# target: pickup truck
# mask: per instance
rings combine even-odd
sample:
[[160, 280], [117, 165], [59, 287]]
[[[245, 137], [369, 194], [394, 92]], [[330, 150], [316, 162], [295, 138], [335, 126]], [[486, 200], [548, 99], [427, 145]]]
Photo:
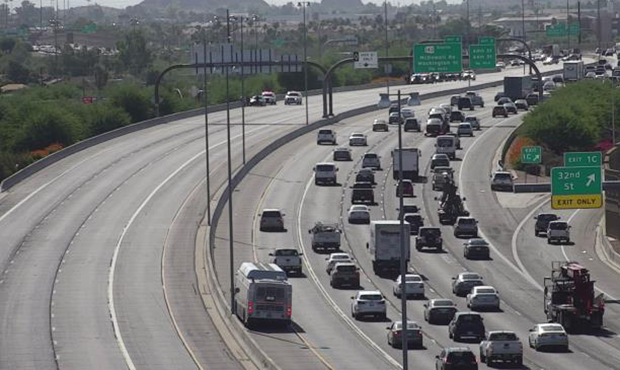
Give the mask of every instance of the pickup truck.
[[480, 361], [485, 363], [490, 366], [495, 362], [500, 361], [503, 363], [512, 363], [516, 366], [521, 367], [523, 360], [523, 347], [521, 342], [515, 333], [510, 331], [488, 331], [480, 345]]
[[276, 249], [275, 252], [268, 254], [272, 257], [271, 262], [275, 264], [288, 274], [295, 273], [298, 275], [302, 275], [302, 262], [301, 257], [303, 254], [298, 252], [296, 249]]
[[313, 228], [308, 231], [312, 236], [312, 247], [313, 251], [321, 250], [330, 251], [335, 251], [339, 250], [341, 243], [341, 231], [337, 224], [324, 224], [318, 221]]

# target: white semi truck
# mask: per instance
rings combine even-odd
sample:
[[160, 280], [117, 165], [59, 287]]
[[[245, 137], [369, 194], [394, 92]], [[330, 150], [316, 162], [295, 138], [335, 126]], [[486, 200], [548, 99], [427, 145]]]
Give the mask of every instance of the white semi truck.
[[[396, 272], [400, 270], [401, 252], [401, 236], [400, 221], [396, 220], [388, 221], [372, 221], [370, 225], [370, 238], [367, 244], [367, 248], [370, 254], [374, 272], [378, 274], [384, 273], [389, 271]], [[406, 259], [407, 264], [410, 258], [410, 227], [409, 223], [405, 222], [402, 229]]]
[[408, 148], [403, 148], [402, 151], [403, 165], [401, 166], [399, 158], [399, 154], [400, 150], [396, 149], [392, 150], [393, 172], [393, 179], [398, 180], [400, 175], [400, 171], [403, 170], [403, 179], [408, 179], [413, 181], [418, 179], [421, 152], [419, 149], [410, 147]]

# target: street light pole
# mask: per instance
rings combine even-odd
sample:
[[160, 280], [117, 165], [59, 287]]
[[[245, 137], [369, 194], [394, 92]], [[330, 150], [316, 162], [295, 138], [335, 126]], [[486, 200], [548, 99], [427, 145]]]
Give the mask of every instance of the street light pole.
[[203, 90], [204, 104], [205, 126], [205, 142], [206, 164], [206, 173], [207, 207], [207, 225], [210, 226], [211, 224], [211, 210], [210, 181], [210, 173], [209, 144], [208, 121], [208, 107], [207, 84], [207, 68], [206, 66], [207, 54], [206, 33], [204, 29], [202, 30], [203, 42], [203, 60], [204, 64], [203, 73]]
[[241, 47], [241, 96], [242, 100], [241, 104], [242, 112], [242, 156], [243, 164], [246, 165], [246, 154], [245, 131], [245, 106], [246, 102], [244, 84], [245, 77], [244, 74], [245, 63], [244, 54], [244, 36], [243, 27], [244, 17], [242, 16], [240, 17]]
[[566, 24], [567, 30], [567, 47], [570, 51], [570, 23], [569, 4], [569, 0], [567, 0], [566, 3], [566, 10], [567, 20]]
[[[231, 136], [230, 113], [229, 88], [229, 66], [225, 66], [225, 73], [226, 81], [225, 85], [226, 93], [226, 109], [227, 131], [227, 161], [228, 189], [228, 196], [229, 242], [229, 252], [230, 258], [229, 262], [230, 276], [231, 313], [235, 313], [235, 294], [234, 271], [234, 243], [233, 239], [234, 235], [233, 230], [233, 220], [234, 216], [233, 212], [232, 181], [231, 156]], [[227, 32], [227, 44], [229, 44], [231, 40], [230, 33], [230, 18], [229, 11], [228, 8], [226, 12]]]
[[[408, 370], [408, 343], [407, 303], [406, 284], [407, 262], [407, 251], [405, 247], [404, 220], [403, 179], [404, 175], [402, 137], [402, 129], [403, 123], [398, 123], [398, 145], [399, 151], [398, 156], [400, 169], [399, 170], [399, 182], [397, 186], [399, 191], [399, 214], [400, 258], [401, 293], [401, 330], [402, 352], [402, 357], [403, 369]], [[401, 91], [398, 90], [397, 98], [398, 100], [398, 111], [400, 117], [401, 111]]]
[[[386, 57], [389, 57], [389, 49], [388, 28], [388, 15], [387, 0], [384, 1], [385, 29], [385, 41]], [[388, 95], [390, 91], [389, 76], [389, 63], [385, 62], [387, 63], [384, 65], [386, 77], [386, 83], [387, 93]]]
[[306, 8], [309, 4], [309, 2], [301, 2], [297, 5], [302, 7], [303, 15], [304, 40], [303, 50], [304, 64], [304, 79], [305, 101], [305, 105], [306, 125], [310, 124], [309, 123], [309, 117], [308, 94], [308, 75], [307, 52], [307, 36], [306, 13]]
[[[522, 37], [524, 42], [526, 42], [526, 38], [525, 21], [525, 0], [522, 0]], [[526, 72], [526, 67], [524, 63], [523, 68], [523, 73], [525, 76]]]

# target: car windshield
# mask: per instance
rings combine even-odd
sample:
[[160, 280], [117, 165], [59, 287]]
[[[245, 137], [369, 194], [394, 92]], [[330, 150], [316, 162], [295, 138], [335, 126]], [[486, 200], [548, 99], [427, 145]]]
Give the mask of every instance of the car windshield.
[[459, 129], [471, 129], [471, 125], [468, 123], [463, 123], [459, 124]]
[[448, 300], [435, 300], [433, 304], [433, 306], [444, 307], [450, 307], [454, 306], [454, 303], [452, 301]]
[[461, 220], [460, 218], [459, 224], [464, 225], [470, 225], [475, 224], [475, 220], [471, 218], [462, 218]]
[[405, 280], [407, 282], [422, 282], [422, 278], [420, 276], [416, 275], [406, 275]]
[[547, 325], [542, 325], [541, 327], [542, 331], [556, 331], [563, 332], [564, 330], [562, 326], [560, 325], [554, 324], [551, 324]]
[[481, 322], [482, 320], [481, 316], [477, 315], [468, 314], [464, 315], [461, 315], [458, 319], [464, 322]]
[[512, 178], [510, 174], [504, 173], [496, 173], [495, 175], [495, 179], [498, 180], [512, 180]]
[[334, 171], [334, 166], [332, 165], [317, 165], [316, 168], [317, 171], [320, 172]]
[[301, 94], [297, 92], [289, 92], [289, 96], [292, 96], [296, 97], [301, 96]]
[[372, 153], [368, 153], [363, 156], [367, 159], [376, 159], [377, 157], [377, 155]]
[[479, 275], [477, 274], [464, 274], [463, 276], [462, 274], [462, 279], [465, 280], [479, 280], [481, 279]]
[[483, 239], [477, 238], [479, 239], [470, 239], [469, 242], [470, 245], [480, 246], [483, 245], [485, 246], [489, 244]]
[[267, 96], [272, 96], [275, 94], [272, 92], [263, 92], [262, 95]]
[[358, 299], [362, 300], [379, 301], [383, 299], [383, 298], [381, 294], [363, 294], [365, 295], [360, 295], [360, 298]]
[[429, 228], [427, 229], [423, 229], [421, 230], [421, 234], [425, 236], [435, 236], [435, 237], [440, 235], [440, 230], [438, 229], [433, 229]]
[[496, 106], [495, 108], [494, 106], [494, 111], [499, 111], [503, 112], [505, 109], [505, 107], [503, 106]]
[[331, 260], [350, 260], [350, 256], [346, 255], [332, 255], [331, 258]]
[[356, 211], [360, 212], [364, 211], [367, 212], [368, 210], [367, 206], [361, 205], [356, 205], [351, 207], [351, 211]]
[[319, 134], [323, 134], [330, 135], [332, 134], [332, 131], [330, 130], [319, 130]]
[[280, 211], [263, 211], [263, 217], [281, 217], [281, 215]]
[[467, 117], [466, 116], [465, 121], [470, 122], [475, 122], [477, 121], [477, 117]]
[[416, 223], [420, 221], [421, 220], [421, 216], [419, 215], [408, 215], [404, 217], [405, 221], [409, 222], [410, 223]]
[[553, 222], [549, 224], [549, 228], [552, 230], [566, 230], [568, 226], [567, 223], [561, 222]]
[[[420, 329], [420, 327], [417, 323], [413, 322], [408, 322], [407, 325], [407, 329], [410, 330], [415, 330]], [[396, 330], [400, 330], [402, 327], [402, 322], [400, 321], [398, 321], [394, 323], [394, 329]]]
[[496, 293], [494, 289], [490, 288], [484, 288], [480, 289], [480, 288], [476, 290], [477, 295], [478, 294], [494, 294]]
[[516, 341], [519, 339], [518, 338], [515, 333], [494, 333], [489, 336], [489, 340], [496, 341]]
[[456, 352], [450, 352], [447, 357], [447, 361], [454, 363], [473, 362], [472, 363], [476, 361], [475, 356], [472, 352], [468, 351], [460, 351]]
[[356, 270], [356, 266], [354, 265], [341, 265], [337, 266], [337, 271], [342, 272], [355, 272]]
[[290, 249], [286, 249], [284, 250], [276, 250], [275, 256], [298, 256], [298, 251], [296, 250]]
[[437, 138], [437, 143], [438, 147], [449, 147], [453, 145], [454, 141], [452, 138], [439, 138], [438, 140]]
[[556, 215], [552, 214], [541, 214], [539, 215], [538, 216], [538, 220], [543, 221], [550, 221], [557, 220], [558, 217]]

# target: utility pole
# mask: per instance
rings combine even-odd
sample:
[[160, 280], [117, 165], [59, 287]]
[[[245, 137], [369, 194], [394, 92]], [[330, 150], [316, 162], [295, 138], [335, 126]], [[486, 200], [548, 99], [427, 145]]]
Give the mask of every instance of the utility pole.
[[467, 36], [466, 45], [469, 46], [470, 42], [470, 7], [469, 0], [466, 1], [467, 17], [466, 21], [467, 23]]
[[[525, 19], [525, 0], [522, 0], [522, 38], [524, 42], [526, 42], [526, 38]], [[524, 63], [523, 68], [523, 73], [525, 76], [526, 71], [526, 67]]]
[[601, 40], [602, 36], [601, 19], [601, 14], [600, 10], [601, 6], [601, 0], [597, 0], [597, 34], [599, 54], [600, 54], [601, 50]]
[[206, 164], [206, 179], [207, 201], [207, 222], [208, 226], [211, 226], [211, 211], [210, 176], [209, 140], [208, 123], [208, 106], [207, 83], [207, 66], [206, 68], [207, 55], [206, 30], [202, 28], [203, 48], [203, 61], [204, 65], [203, 70], [203, 91], [204, 105], [205, 127], [205, 142]]
[[567, 47], [570, 51], [570, 23], [569, 4], [569, 0], [566, 0], [566, 6], [567, 24]]
[[[235, 294], [234, 271], [234, 244], [233, 221], [234, 217], [233, 208], [233, 203], [231, 153], [231, 135], [230, 112], [229, 85], [229, 66], [226, 64], [225, 69], [226, 84], [225, 82], [226, 96], [226, 110], [227, 132], [227, 159], [228, 189], [228, 196], [229, 242], [229, 260], [231, 307], [231, 313], [235, 314]], [[228, 8], [226, 12], [227, 32], [227, 46], [229, 46], [231, 40], [230, 29], [230, 16]]]
[[[310, 2], [301, 2], [297, 5], [302, 7], [303, 17], [304, 41], [303, 45], [304, 71], [304, 79], [305, 101], [305, 105], [306, 125], [310, 124], [309, 123], [309, 117], [308, 94], [308, 75], [307, 52], [307, 34], [306, 13], [306, 9]], [[319, 42], [320, 45], [320, 39]]]
[[578, 20], [579, 29], [578, 38], [578, 46], [580, 50], [580, 53], [578, 54], [581, 54], [581, 44], [582, 40], [581, 21], [581, 6], [580, 1], [577, 2]]

